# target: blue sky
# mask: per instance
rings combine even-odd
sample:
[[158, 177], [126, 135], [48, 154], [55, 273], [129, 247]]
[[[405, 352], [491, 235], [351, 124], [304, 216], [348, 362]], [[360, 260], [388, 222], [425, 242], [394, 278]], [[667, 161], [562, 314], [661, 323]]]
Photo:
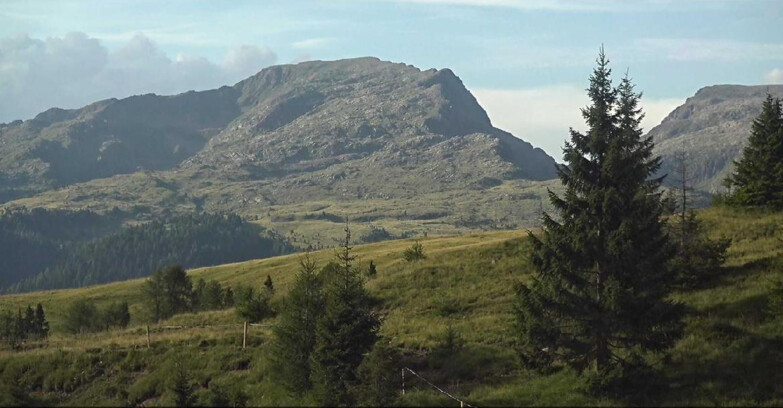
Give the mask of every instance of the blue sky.
[[752, 85], [783, 82], [783, 1], [734, 0], [730, 1], [512, 0], [400, 0], [396, 1], [348, 0], [318, 1], [281, 0], [265, 1], [4, 1], [0, 5], [0, 122], [29, 117], [52, 106], [77, 107], [98, 99], [148, 92], [172, 93], [233, 83], [269, 65], [313, 59], [327, 60], [371, 55], [424, 68], [452, 68], [484, 106], [495, 124], [543, 148], [557, 158], [569, 125], [580, 129], [579, 107], [585, 104], [583, 92], [599, 46], [603, 44], [617, 76], [629, 69], [638, 89], [644, 92], [649, 128], [703, 86], [724, 83]]

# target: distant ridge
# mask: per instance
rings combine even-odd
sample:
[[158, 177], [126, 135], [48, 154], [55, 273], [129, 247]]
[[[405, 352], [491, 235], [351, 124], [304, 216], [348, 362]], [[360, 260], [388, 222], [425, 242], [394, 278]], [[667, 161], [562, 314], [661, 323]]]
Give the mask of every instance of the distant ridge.
[[[486, 113], [452, 70], [421, 70], [408, 65], [385, 62], [373, 57], [332, 61], [315, 61], [269, 67], [231, 87], [169, 96], [143, 95], [118, 100], [113, 98], [74, 110], [51, 109], [30, 120], [0, 126], [0, 202], [82, 183], [80, 191], [89, 193], [91, 180], [146, 171], [165, 172], [165, 179], [262, 181], [271, 188], [264, 196], [276, 203], [327, 196], [346, 199], [404, 197], [514, 179], [543, 180], [555, 178], [555, 161], [540, 149], [492, 126]], [[306, 195], [289, 193], [298, 188], [308, 190]], [[112, 183], [122, 190], [122, 178]]]
[[654, 137], [657, 153], [663, 157], [662, 173], [669, 173], [668, 182], [676, 184], [677, 162], [675, 155], [681, 151], [686, 152], [689, 174], [695, 188], [712, 193], [722, 190], [722, 180], [732, 171], [732, 160], [737, 159], [749, 136], [752, 122], [761, 110], [761, 105], [768, 92], [777, 97], [783, 97], [783, 85], [765, 85], [753, 86], [731, 85], [716, 85], [703, 88], [667, 116], [661, 124], [650, 130], [649, 135]]

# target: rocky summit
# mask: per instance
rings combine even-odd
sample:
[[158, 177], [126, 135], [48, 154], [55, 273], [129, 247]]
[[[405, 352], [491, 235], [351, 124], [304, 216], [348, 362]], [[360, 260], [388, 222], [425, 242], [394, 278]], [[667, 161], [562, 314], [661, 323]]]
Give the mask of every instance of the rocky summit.
[[[381, 61], [375, 57], [325, 62], [316, 61], [269, 67], [231, 87], [171, 96], [146, 95], [106, 100], [75, 110], [52, 109], [24, 122], [18, 121], [0, 126], [0, 200], [7, 207], [41, 207], [106, 211], [118, 209], [142, 218], [195, 211], [229, 211], [268, 221], [314, 217], [312, 208], [318, 208], [317, 216], [339, 222], [345, 219], [441, 219], [445, 224], [492, 228], [531, 225], [539, 216], [548, 183], [537, 182], [556, 178], [556, 162], [542, 150], [492, 125], [486, 113], [452, 70], [421, 70], [413, 66]], [[360, 200], [365, 203], [358, 217], [349, 204]], [[279, 212], [283, 206], [301, 206], [306, 203], [319, 203], [309, 206]]]
[[694, 187], [700, 190], [712, 193], [722, 190], [722, 181], [733, 169], [733, 160], [738, 159], [749, 137], [752, 123], [761, 111], [762, 103], [768, 93], [778, 97], [783, 97], [783, 85], [746, 86], [734, 85], [717, 85], [703, 88], [667, 116], [661, 124], [650, 130], [649, 135], [653, 137], [656, 144], [656, 150], [663, 158], [662, 173], [669, 173], [668, 182], [674, 184], [680, 182], [678, 156], [684, 155], [687, 166], [689, 183]]
[[456, 75], [448, 69], [422, 71], [409, 65], [384, 62], [373, 57], [329, 62], [312, 62], [268, 68], [236, 85], [242, 114], [209, 141], [206, 147], [183, 164], [182, 170], [208, 171], [232, 180], [281, 180], [280, 188], [288, 190], [303, 186], [320, 190], [322, 194], [346, 198], [380, 198], [401, 197], [465, 187], [478, 183], [498, 183], [507, 179], [545, 180], [556, 177], [554, 161], [541, 150], [507, 133], [493, 127], [487, 115]]

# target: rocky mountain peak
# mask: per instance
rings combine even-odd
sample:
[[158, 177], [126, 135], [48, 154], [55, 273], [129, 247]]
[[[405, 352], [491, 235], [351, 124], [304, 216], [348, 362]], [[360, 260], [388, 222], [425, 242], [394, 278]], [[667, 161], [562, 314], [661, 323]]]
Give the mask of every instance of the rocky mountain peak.
[[655, 138], [657, 152], [663, 157], [662, 172], [670, 174], [669, 181], [676, 183], [677, 164], [676, 155], [680, 152], [686, 153], [691, 182], [696, 188], [710, 192], [720, 191], [722, 181], [732, 170], [732, 160], [738, 158], [749, 136], [752, 122], [760, 112], [762, 103], [768, 93], [778, 97], [783, 97], [783, 85], [744, 86], [740, 85], [715, 85], [702, 88], [673, 111], [657, 126], [650, 130], [649, 135]]

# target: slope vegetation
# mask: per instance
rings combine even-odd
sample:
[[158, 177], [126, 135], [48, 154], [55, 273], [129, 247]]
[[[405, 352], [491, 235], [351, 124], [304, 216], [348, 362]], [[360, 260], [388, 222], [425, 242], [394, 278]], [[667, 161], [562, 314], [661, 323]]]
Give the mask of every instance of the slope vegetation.
[[[713, 208], [700, 212], [713, 236], [727, 236], [733, 240], [725, 267], [702, 287], [674, 295], [688, 306], [686, 335], [666, 357], [653, 361], [658, 374], [643, 385], [636, 385], [623, 397], [597, 399], [582, 394], [583, 379], [566, 370], [545, 376], [520, 368], [512, 348], [513, 340], [508, 331], [515, 283], [529, 277], [528, 246], [524, 231], [510, 231], [451, 237], [432, 237], [422, 240], [427, 259], [413, 263], [402, 261], [402, 252], [412, 241], [393, 241], [356, 247], [363, 267], [372, 259], [378, 266], [378, 275], [368, 280], [367, 287], [380, 298], [384, 319], [382, 333], [404, 351], [404, 364], [472, 405], [592, 405], [597, 404], [692, 405], [761, 404], [778, 405], [783, 403], [783, 375], [778, 368], [783, 361], [783, 319], [780, 311], [768, 311], [772, 282], [783, 279], [782, 214]], [[232, 310], [179, 315], [152, 328], [152, 348], [146, 349], [141, 279], [102, 286], [0, 297], [0, 310], [42, 302], [47, 309], [55, 334], [44, 344], [28, 344], [25, 351], [0, 353], [0, 374], [5, 388], [0, 390], [5, 401], [57, 404], [151, 404], [168, 402], [167, 379], [178, 364], [184, 365], [202, 401], [207, 402], [215, 389], [228, 390], [238, 396], [245, 395], [253, 405], [285, 405], [309, 403], [294, 396], [283, 394], [272, 385], [266, 366], [267, 345], [272, 336], [268, 327], [251, 327], [249, 349], [241, 350], [241, 323]], [[76, 298], [90, 298], [101, 304], [117, 300], [129, 300], [133, 317], [130, 329], [78, 336], [61, 335], [63, 309]], [[259, 287], [269, 274], [278, 289], [272, 303], [278, 305], [296, 273], [298, 254], [190, 271], [193, 278], [215, 279], [225, 285], [251, 284]], [[443, 405], [455, 403], [417, 379], [407, 378], [404, 405]], [[444, 352], [447, 327], [452, 327], [463, 341]], [[333, 256], [332, 250], [313, 253], [322, 265]]]

